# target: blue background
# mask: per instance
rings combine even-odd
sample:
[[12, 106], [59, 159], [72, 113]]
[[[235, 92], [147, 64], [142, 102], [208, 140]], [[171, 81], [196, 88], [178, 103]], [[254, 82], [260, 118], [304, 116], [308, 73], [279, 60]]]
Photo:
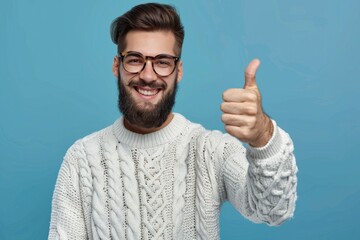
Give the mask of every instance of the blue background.
[[[221, 239], [359, 239], [360, 233], [359, 217], [360, 211], [359, 148], [360, 120], [359, 96], [360, 16], [360, 1], [287, 1], [283, 0], [263, 1], [224, 1], [218, 0], [184, 1], [170, 1], [177, 6], [186, 30], [183, 57], [185, 75], [181, 82], [175, 110], [210, 129], [223, 129], [219, 107], [222, 92], [228, 88], [243, 87], [243, 71], [250, 60], [257, 56], [263, 62], [256, 77], [262, 94], [264, 108], [278, 123], [282, 128], [290, 132], [295, 144], [296, 157], [299, 168], [298, 199], [295, 217], [280, 227], [273, 228], [248, 222], [228, 204], [223, 205], [221, 219]], [[75, 140], [110, 124], [118, 117], [116, 80], [111, 71], [112, 60], [117, 51], [109, 36], [109, 25], [113, 19], [141, 1], [102, 1], [0, 0], [0, 230], [0, 239], [46, 239], [49, 225], [52, 193], [62, 159], [67, 149]]]

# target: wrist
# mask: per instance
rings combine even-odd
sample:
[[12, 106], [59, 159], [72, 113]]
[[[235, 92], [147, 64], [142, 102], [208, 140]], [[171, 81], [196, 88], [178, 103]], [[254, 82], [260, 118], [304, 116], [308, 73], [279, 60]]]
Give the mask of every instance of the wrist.
[[269, 117], [265, 115], [265, 123], [264, 130], [260, 132], [259, 136], [253, 141], [249, 143], [251, 147], [262, 147], [266, 145], [268, 143], [272, 136], [274, 131], [274, 127], [272, 122], [270, 118]]

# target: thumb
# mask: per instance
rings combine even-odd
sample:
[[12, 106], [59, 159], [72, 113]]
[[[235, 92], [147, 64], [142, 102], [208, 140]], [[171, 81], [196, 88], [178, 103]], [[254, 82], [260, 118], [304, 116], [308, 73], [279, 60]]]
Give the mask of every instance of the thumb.
[[257, 70], [260, 65], [260, 60], [258, 59], [253, 59], [249, 64], [246, 69], [245, 72], [245, 80], [244, 89], [254, 87], [256, 87], [256, 74]]

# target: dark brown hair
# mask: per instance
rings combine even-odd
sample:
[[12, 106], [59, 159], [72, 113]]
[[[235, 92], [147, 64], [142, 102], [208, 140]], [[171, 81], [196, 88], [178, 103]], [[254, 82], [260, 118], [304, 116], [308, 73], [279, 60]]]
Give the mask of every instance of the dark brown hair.
[[130, 10], [121, 16], [120, 16], [113, 21], [110, 28], [111, 38], [114, 43], [118, 45], [118, 53], [122, 52], [125, 48], [125, 37], [128, 32], [133, 30], [152, 31], [156, 31], [161, 30], [166, 31], [170, 31], [174, 34], [176, 41], [176, 47], [175, 52], [180, 56], [184, 37], [184, 29], [179, 16], [175, 8], [167, 4], [151, 3], [146, 4], [141, 4], [134, 7]]

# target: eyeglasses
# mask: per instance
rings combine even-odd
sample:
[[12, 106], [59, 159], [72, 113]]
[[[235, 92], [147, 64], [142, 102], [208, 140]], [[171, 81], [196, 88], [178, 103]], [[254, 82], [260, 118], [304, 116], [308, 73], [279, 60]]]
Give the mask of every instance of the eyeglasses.
[[127, 52], [121, 52], [119, 58], [122, 62], [123, 68], [128, 72], [134, 74], [138, 73], [144, 70], [148, 59], [152, 62], [152, 67], [155, 73], [160, 76], [165, 77], [170, 75], [174, 72], [177, 63], [180, 57], [173, 56], [165, 54], [160, 54], [154, 57], [149, 56], [145, 56], [138, 52], [132, 51]]

